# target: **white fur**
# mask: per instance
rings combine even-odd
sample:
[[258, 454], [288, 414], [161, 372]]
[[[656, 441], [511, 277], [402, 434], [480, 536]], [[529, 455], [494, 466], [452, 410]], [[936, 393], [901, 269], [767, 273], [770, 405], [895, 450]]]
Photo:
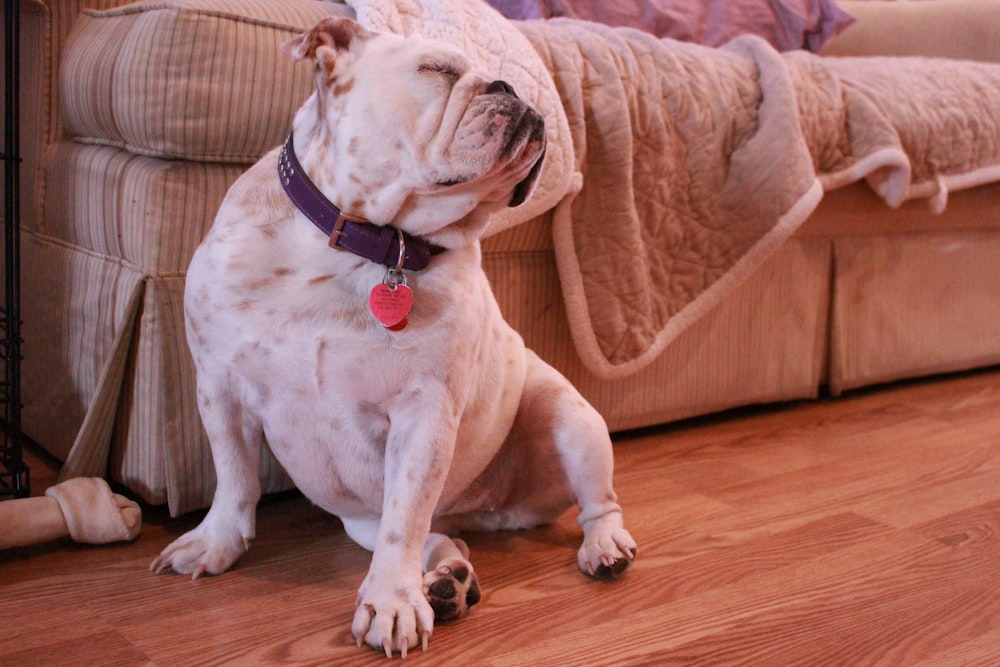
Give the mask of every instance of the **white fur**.
[[[532, 353], [503, 319], [483, 271], [478, 240], [490, 213], [504, 206], [544, 150], [533, 134], [512, 149], [499, 141], [508, 118], [495, 110], [516, 104], [506, 96], [485, 94], [489, 79], [472, 70], [463, 55], [432, 41], [371, 33], [346, 20], [330, 20], [285, 47], [292, 58], [316, 61], [317, 90], [295, 117], [294, 136], [300, 162], [327, 197], [352, 214], [391, 224], [448, 248], [423, 271], [407, 274], [415, 299], [407, 328], [399, 333], [386, 330], [368, 313], [368, 292], [385, 277], [386, 268], [327, 245], [328, 240], [286, 198], [276, 177], [276, 151], [267, 155], [234, 184], [189, 268], [185, 298], [188, 338], [197, 371], [199, 405], [219, 477], [214, 503], [202, 523], [165, 549], [151, 568], [198, 575], [223, 572], [239, 558], [255, 535], [255, 507], [259, 498], [258, 457], [264, 441], [306, 497], [342, 519], [350, 536], [373, 552], [370, 569], [359, 589], [354, 637], [391, 655], [426, 643], [433, 628], [432, 587], [442, 578], [454, 577], [460, 596], [478, 588], [465, 544], [445, 536], [460, 530], [524, 528], [550, 521], [576, 501], [585, 538], [579, 553], [580, 569], [590, 574], [633, 559], [636, 546], [624, 527], [612, 485], [612, 449], [605, 423], [564, 378]], [[437, 184], [460, 176], [469, 180], [456, 186]], [[464, 598], [455, 614], [468, 611]]]

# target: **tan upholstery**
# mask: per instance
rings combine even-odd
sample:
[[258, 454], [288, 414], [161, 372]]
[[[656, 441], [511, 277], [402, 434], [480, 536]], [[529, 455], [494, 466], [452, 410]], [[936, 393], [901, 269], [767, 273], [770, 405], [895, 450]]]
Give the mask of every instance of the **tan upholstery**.
[[823, 48], [821, 54], [833, 56], [915, 56], [942, 57], [1000, 63], [1000, 3], [996, 0], [937, 0], [885, 2], [876, 2], [861, 0], [841, 0], [840, 5], [858, 19]]

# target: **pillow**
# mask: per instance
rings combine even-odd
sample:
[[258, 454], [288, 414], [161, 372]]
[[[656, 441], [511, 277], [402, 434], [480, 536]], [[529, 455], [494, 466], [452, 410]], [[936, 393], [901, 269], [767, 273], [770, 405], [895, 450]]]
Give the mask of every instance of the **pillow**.
[[567, 17], [588, 20], [611, 25], [638, 28], [657, 35], [710, 46], [719, 46], [742, 34], [751, 33], [764, 38], [779, 50], [807, 49], [815, 51], [855, 20], [832, 0], [616, 0], [613, 4], [603, 0], [487, 0], [500, 12], [511, 19], [544, 19], [554, 17]]

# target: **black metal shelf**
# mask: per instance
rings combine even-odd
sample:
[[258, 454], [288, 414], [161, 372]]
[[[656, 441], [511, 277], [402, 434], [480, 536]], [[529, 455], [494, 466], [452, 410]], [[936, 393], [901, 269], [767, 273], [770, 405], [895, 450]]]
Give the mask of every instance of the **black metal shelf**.
[[0, 384], [0, 498], [8, 496], [23, 497], [30, 495], [30, 474], [22, 455], [23, 435], [21, 427], [21, 397], [20, 374], [21, 351], [20, 320], [20, 250], [19, 246], [20, 212], [19, 91], [20, 8], [18, 0], [4, 0], [3, 27], [4, 45], [4, 116], [3, 151], [0, 155], [4, 174], [3, 244], [4, 276], [3, 302], [0, 306], [0, 360], [3, 366]]

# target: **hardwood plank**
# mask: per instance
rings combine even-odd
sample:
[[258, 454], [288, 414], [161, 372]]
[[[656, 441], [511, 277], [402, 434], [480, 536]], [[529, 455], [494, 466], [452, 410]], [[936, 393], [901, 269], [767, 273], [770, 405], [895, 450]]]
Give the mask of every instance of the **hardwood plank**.
[[[923, 535], [930, 537], [955, 548], [980, 550], [995, 553], [1000, 551], [1000, 500], [993, 500], [984, 504], [945, 516], [916, 527], [916, 531]], [[996, 496], [996, 487], [993, 487], [993, 495]], [[998, 562], [1000, 564], [1000, 554], [998, 554]]]
[[994, 629], [978, 636], [969, 641], [953, 647], [918, 663], [914, 663], [915, 667], [954, 667], [960, 665], [964, 667], [996, 667], [998, 648], [1000, 644], [1000, 629]]
[[[153, 667], [154, 663], [146, 656], [137, 651], [133, 645], [112, 630], [91, 634], [83, 641], [76, 638], [63, 639], [28, 648], [24, 648], [0, 655], [0, 664], [21, 667], [49, 667], [56, 665], [67, 667], [92, 667], [96, 665], [114, 665], [120, 667]], [[56, 637], [60, 633], [53, 633]]]

